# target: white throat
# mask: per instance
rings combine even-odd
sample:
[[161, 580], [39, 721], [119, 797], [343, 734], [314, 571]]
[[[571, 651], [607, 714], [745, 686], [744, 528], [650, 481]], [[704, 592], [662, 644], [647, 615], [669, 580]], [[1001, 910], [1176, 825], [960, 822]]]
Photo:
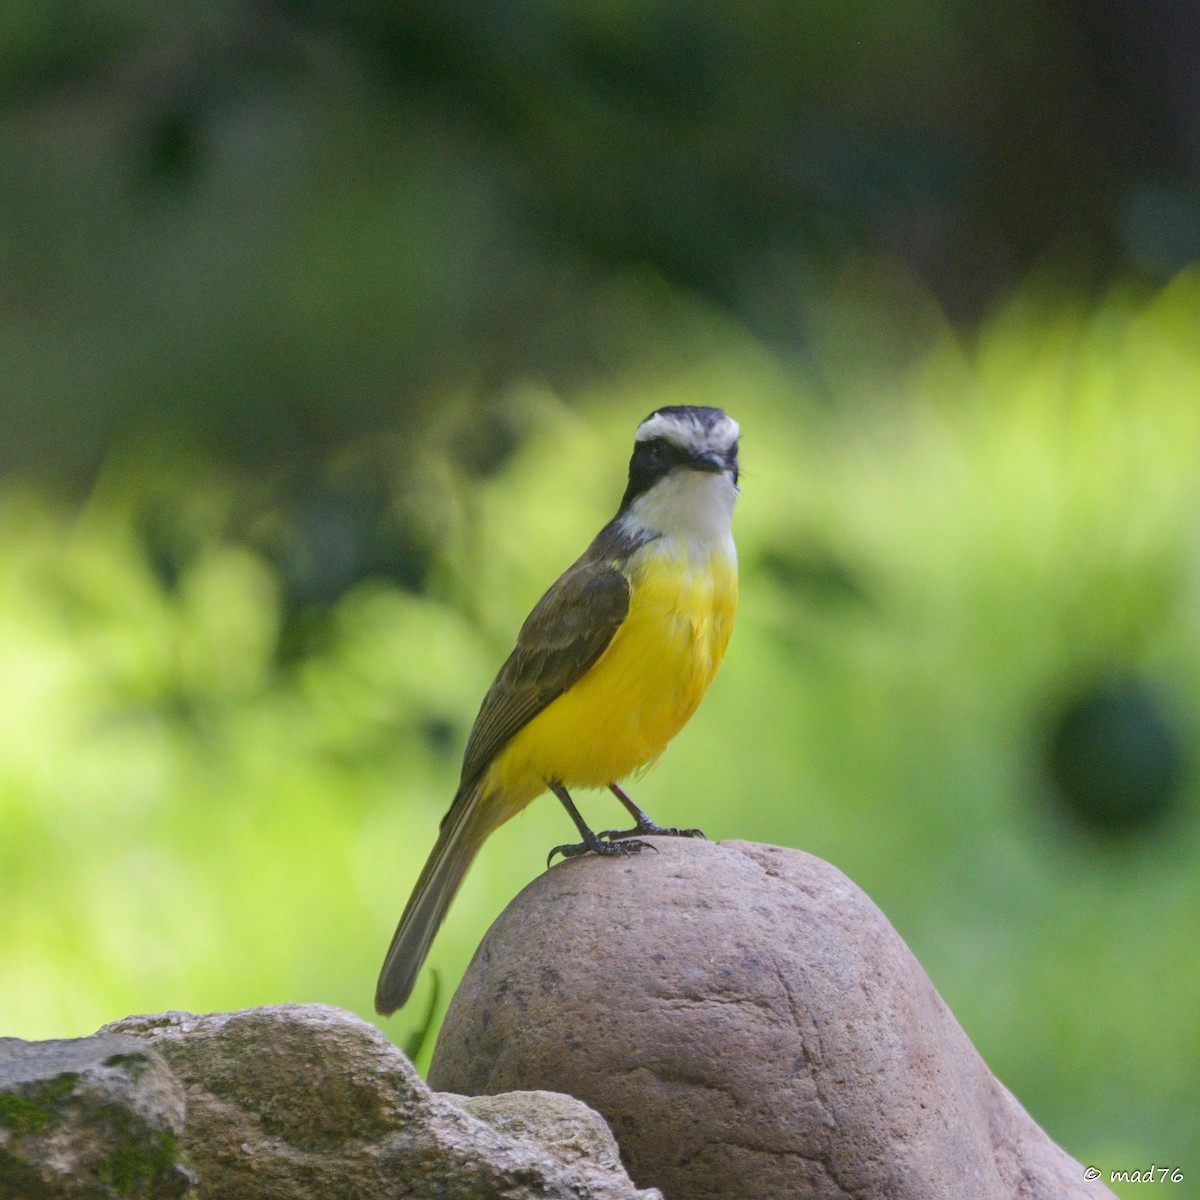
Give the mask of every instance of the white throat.
[[738, 490], [728, 472], [708, 473], [683, 468], [673, 470], [634, 500], [620, 522], [623, 529], [631, 535], [650, 534], [684, 543], [689, 551], [696, 554], [710, 553], [720, 548], [732, 549], [731, 521]]

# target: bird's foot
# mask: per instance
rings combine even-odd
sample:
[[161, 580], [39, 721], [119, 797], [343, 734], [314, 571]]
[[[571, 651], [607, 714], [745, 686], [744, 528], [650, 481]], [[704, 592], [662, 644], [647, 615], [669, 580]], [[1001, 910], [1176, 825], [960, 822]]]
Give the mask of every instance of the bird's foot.
[[597, 835], [600, 839], [606, 839], [609, 845], [630, 844], [621, 840], [639, 837], [639, 835], [696, 838], [707, 840], [704, 832], [697, 828], [686, 829], [661, 826], [651, 820], [647, 819], [637, 823], [631, 830], [612, 830], [604, 831]]
[[598, 835], [589, 831], [583, 841], [576, 844], [567, 844], [554, 847], [547, 856], [547, 867], [549, 867], [554, 856], [560, 853], [565, 859], [576, 857], [590, 852], [603, 856], [622, 856], [637, 853], [646, 848], [655, 849], [650, 844], [639, 840], [603, 840], [606, 835]]

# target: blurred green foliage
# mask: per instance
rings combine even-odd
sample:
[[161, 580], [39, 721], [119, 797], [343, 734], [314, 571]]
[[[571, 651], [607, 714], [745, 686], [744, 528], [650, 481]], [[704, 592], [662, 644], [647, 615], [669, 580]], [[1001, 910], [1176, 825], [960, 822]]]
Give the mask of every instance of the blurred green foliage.
[[[182, 439], [303, 489], [303, 476], [354, 441], [383, 430], [420, 438], [452, 395], [478, 417], [495, 395], [534, 377], [564, 392], [620, 373], [632, 357], [671, 354], [670, 319], [660, 304], [631, 305], [627, 277], [664, 281], [725, 309], [786, 357], [806, 359], [821, 334], [812, 321], [857, 265], [886, 261], [923, 280], [956, 320], [983, 314], [1035, 266], [1101, 292], [1115, 265], [1159, 283], [1200, 255], [1200, 218], [1193, 149], [1200, 120], [1193, 68], [1198, 15], [1187, 5], [1167, 13], [1126, 0], [1016, 0], [984, 7], [964, 0], [879, 0], [864, 6], [773, 0], [734, 8], [711, 0], [637, 0], [617, 6], [544, 0], [363, 3], [359, 0], [85, 0], [9, 0], [0, 13], [0, 411], [0, 469], [61, 477], [84, 491], [113, 447]], [[894, 338], [906, 338], [904, 290], [888, 298]]]
[[[1200, 363], [1197, 10], [1119, 0], [719, 4], [706, 0], [597, 4], [289, 0], [10, 2], [0, 9], [0, 956], [0, 1034], [63, 1037], [131, 1012], [321, 999], [366, 1013], [382, 951], [452, 793], [467, 727], [526, 610], [616, 505], [634, 423], [661, 403], [716, 403], [743, 422], [743, 607], [728, 663], [697, 717], [635, 794], [658, 819], [805, 848], [835, 862], [871, 894], [907, 939], [989, 1063], [1055, 1138], [1105, 1170], [1171, 1164], [1200, 1179], [1200, 972], [1198, 851]], [[540, 802], [489, 841], [433, 951], [438, 977], [388, 1029], [403, 1042], [441, 1010], [486, 925], [570, 831], [554, 803]], [[584, 810], [607, 825], [612, 801], [592, 796]]]

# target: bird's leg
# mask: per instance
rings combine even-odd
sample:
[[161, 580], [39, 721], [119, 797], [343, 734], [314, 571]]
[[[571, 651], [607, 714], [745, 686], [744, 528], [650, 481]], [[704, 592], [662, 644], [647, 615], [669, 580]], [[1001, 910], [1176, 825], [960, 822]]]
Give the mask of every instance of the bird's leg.
[[589, 828], [574, 804], [565, 787], [556, 781], [548, 785], [563, 805], [578, 829], [583, 839], [581, 843], [561, 845], [553, 848], [547, 858], [547, 867], [555, 854], [561, 854], [566, 858], [579, 856], [589, 851], [601, 855], [624, 855], [637, 852], [648, 847], [648, 843], [635, 840], [614, 842], [604, 840]]
[[641, 834], [651, 835], [706, 838], [704, 832], [699, 829], [683, 829], [659, 826], [615, 783], [609, 783], [609, 788], [634, 819], [636, 823], [634, 828], [624, 831], [611, 830], [603, 832], [596, 836], [619, 844], [621, 840], [634, 837]]

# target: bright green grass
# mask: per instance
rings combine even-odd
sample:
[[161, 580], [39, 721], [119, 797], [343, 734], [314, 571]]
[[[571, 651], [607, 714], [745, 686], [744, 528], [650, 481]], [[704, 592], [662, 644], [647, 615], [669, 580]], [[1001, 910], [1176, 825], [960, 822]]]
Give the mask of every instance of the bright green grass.
[[[1149, 673], [1177, 703], [1189, 752], [1200, 724], [1200, 278], [1184, 276], [1158, 298], [1079, 313], [1034, 300], [1012, 306], [968, 349], [941, 334], [915, 364], [872, 353], [870, 326], [815, 326], [810, 368], [793, 372], [741, 334], [704, 318], [691, 372], [612, 385], [568, 408], [535, 389], [508, 401], [517, 420], [538, 431], [497, 479], [469, 487], [445, 464], [428, 469], [446, 521], [430, 598], [365, 585], [340, 603], [332, 646], [289, 675], [271, 666], [280, 606], [273, 575], [253, 554], [215, 535], [228, 494], [213, 480], [191, 492], [201, 548], [172, 594], [157, 581], [130, 529], [128, 483], [115, 471], [80, 515], [31, 493], [0, 498], [0, 1033], [28, 1037], [79, 1035], [126, 1013], [320, 999], [369, 1014], [375, 970], [455, 784], [457, 762], [423, 735], [431, 719], [451, 721], [460, 742], [524, 612], [615, 506], [633, 424], [663, 402], [719, 403], [742, 421], [745, 482], [736, 528], [744, 566], [742, 611], [726, 667], [698, 716], [636, 794], [659, 820], [808, 849], [836, 863], [873, 896], [910, 944], [994, 1071], [1072, 1154], [1105, 1169], [1171, 1165], [1200, 1180], [1194, 1130], [1200, 1127], [1200, 825], [1194, 778], [1175, 822], [1127, 844], [1097, 845], [1051, 812], [1037, 772], [1044, 714], [1081, 679], [1116, 666]], [[486, 926], [571, 831], [554, 803], [540, 802], [489, 841], [431, 955], [449, 991]], [[583, 798], [599, 826], [616, 818], [610, 800]], [[404, 1012], [386, 1027], [402, 1041], [419, 1018]]]

